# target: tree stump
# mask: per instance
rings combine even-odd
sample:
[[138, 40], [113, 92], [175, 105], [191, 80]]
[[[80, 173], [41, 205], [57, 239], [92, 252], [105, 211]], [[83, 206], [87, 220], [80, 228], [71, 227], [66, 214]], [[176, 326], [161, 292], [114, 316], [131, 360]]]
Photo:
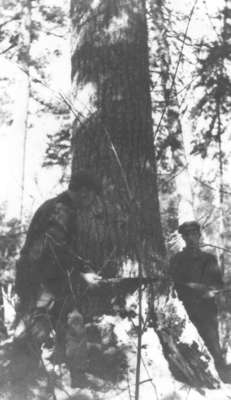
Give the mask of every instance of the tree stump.
[[153, 320], [153, 326], [159, 338], [163, 348], [164, 355], [168, 361], [170, 370], [175, 378], [195, 388], [205, 388], [214, 389], [220, 387], [220, 379], [216, 370], [213, 359], [197, 330], [190, 320], [182, 303], [177, 296], [176, 292], [170, 286], [164, 291], [154, 299]]

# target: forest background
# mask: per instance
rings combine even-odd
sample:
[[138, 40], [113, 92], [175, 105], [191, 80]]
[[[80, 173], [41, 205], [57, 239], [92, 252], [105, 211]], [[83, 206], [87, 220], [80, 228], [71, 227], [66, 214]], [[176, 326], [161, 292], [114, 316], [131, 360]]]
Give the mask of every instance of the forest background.
[[[175, 251], [177, 223], [195, 217], [202, 225], [206, 243], [216, 246], [213, 251], [219, 253], [219, 246], [228, 250], [221, 253], [229, 259], [229, 216], [228, 209], [230, 192], [229, 183], [230, 170], [229, 109], [230, 96], [229, 91], [229, 38], [230, 20], [229, 1], [222, 3], [200, 1], [196, 3], [191, 17], [193, 2], [156, 2], [156, 8], [160, 7], [161, 16], [154, 18], [156, 10], [150, 10], [149, 27], [150, 74], [152, 81], [153, 119], [158, 167], [158, 182], [162, 219], [166, 243], [170, 251]], [[31, 17], [26, 14], [26, 4], [4, 1], [1, 13], [1, 75], [0, 79], [1, 89], [1, 169], [1, 202], [3, 229], [3, 236], [19, 225], [26, 227], [35, 209], [46, 199], [63, 189], [70, 175], [71, 141], [71, 125], [75, 117], [69, 106], [72, 102], [71, 85], [71, 48], [69, 10], [68, 2], [32, 2]], [[78, 101], [74, 106], [78, 113], [86, 113], [89, 95], [86, 88], [78, 97]], [[2, 253], [6, 253], [4, 243]]]
[[[160, 202], [160, 215], [169, 257], [182, 246], [177, 230], [178, 223], [195, 218], [201, 223], [203, 230], [203, 242], [216, 256], [228, 282], [231, 272], [229, 266], [231, 249], [230, 242], [230, 231], [229, 200], [231, 195], [230, 180], [230, 147], [229, 111], [231, 96], [230, 42], [231, 36], [231, 2], [227, 0], [223, 2], [185, 1], [176, 2], [168, 0], [148, 3], [147, 12], [149, 43], [149, 66], [151, 86], [153, 129], [157, 160], [158, 191]], [[90, 85], [73, 97], [71, 85], [71, 28], [68, 1], [19, 1], [3, 0], [0, 15], [0, 72], [1, 101], [0, 119], [1, 123], [0, 144], [1, 209], [0, 266], [2, 281], [6, 290], [13, 284], [16, 259], [32, 214], [44, 200], [58, 193], [66, 187], [70, 174], [72, 125], [76, 115], [89, 116], [89, 100], [92, 94]], [[92, 7], [98, 6], [94, 1]]]

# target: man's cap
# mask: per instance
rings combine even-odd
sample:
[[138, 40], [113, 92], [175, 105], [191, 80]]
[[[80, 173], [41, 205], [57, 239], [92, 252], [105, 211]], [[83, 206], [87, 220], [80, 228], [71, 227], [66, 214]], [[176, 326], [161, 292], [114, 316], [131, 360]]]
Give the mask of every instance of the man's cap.
[[102, 185], [98, 177], [94, 174], [88, 171], [84, 170], [80, 170], [74, 173], [73, 173], [70, 180], [68, 189], [72, 191], [76, 191], [76, 192], [82, 188], [86, 188], [90, 190], [93, 190], [98, 194], [102, 192]]
[[180, 234], [184, 234], [190, 231], [195, 230], [200, 233], [200, 224], [196, 221], [188, 221], [186, 222], [185, 222], [178, 227], [178, 231]]

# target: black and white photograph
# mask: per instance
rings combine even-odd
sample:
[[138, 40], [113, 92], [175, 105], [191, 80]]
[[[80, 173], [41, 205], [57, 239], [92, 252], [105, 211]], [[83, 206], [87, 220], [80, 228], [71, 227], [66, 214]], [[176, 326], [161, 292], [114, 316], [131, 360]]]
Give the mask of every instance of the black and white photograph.
[[231, 0], [0, 0], [0, 400], [231, 400]]

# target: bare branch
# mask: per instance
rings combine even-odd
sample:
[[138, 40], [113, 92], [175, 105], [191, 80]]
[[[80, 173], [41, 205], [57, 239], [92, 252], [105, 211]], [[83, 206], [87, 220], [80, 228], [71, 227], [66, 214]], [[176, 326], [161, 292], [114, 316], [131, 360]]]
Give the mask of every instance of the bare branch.
[[226, 248], [222, 247], [212, 244], [206, 243], [204, 243], [200, 246], [203, 247], [208, 247], [206, 246], [221, 250], [230, 254], [231, 254], [231, 249]]
[[[184, 35], [184, 37], [183, 41], [179, 55], [178, 60], [172, 82], [169, 92], [170, 93], [172, 92], [175, 82], [176, 77], [178, 72], [179, 67], [182, 59], [184, 46], [185, 44], [190, 23], [198, 0], [195, 0], [194, 4], [192, 8], [189, 16], [188, 21]], [[162, 113], [158, 124], [156, 130], [154, 134], [154, 140], [156, 139], [158, 134], [164, 117], [167, 109], [167, 103]]]
[[21, 13], [18, 13], [16, 14], [11, 18], [5, 21], [0, 24], [0, 29], [7, 24], [15, 20], [20, 19], [21, 15]]
[[17, 46], [17, 43], [15, 43], [11, 44], [8, 48], [4, 49], [1, 53], [0, 51], [0, 55], [2, 55], [6, 53], [12, 49], [13, 48]]
[[194, 176], [193, 178], [202, 185], [210, 189], [211, 190], [218, 192], [222, 192], [222, 193], [227, 195], [231, 195], [231, 192], [225, 191], [226, 190], [221, 190], [217, 188], [213, 187], [207, 183], [200, 179]]

